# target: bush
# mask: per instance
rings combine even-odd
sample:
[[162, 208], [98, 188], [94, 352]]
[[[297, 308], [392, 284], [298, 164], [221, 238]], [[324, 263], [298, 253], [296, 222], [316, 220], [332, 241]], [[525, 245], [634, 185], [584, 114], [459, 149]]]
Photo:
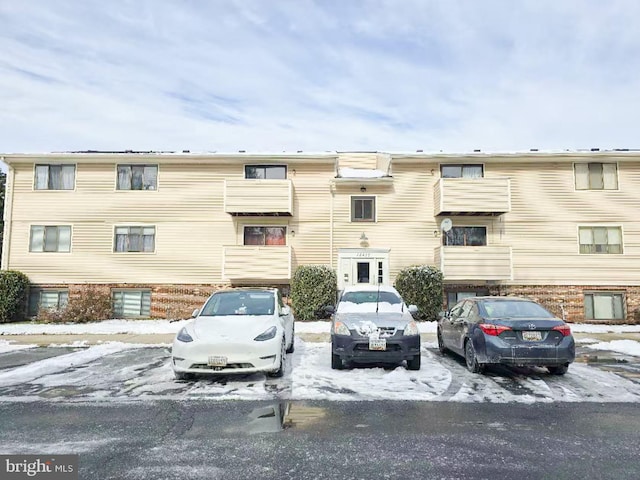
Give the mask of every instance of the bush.
[[421, 320], [437, 320], [439, 312], [443, 309], [443, 276], [440, 270], [431, 266], [423, 265], [409, 267], [400, 271], [396, 278], [395, 287], [401, 295], [407, 304], [412, 304], [418, 306], [418, 312], [415, 317]]
[[23, 320], [25, 315], [25, 310], [29, 285], [29, 280], [26, 275], [18, 271], [9, 270], [0, 272], [0, 323]]
[[307, 265], [303, 266], [299, 266], [294, 273], [291, 285], [291, 295], [292, 305], [296, 320], [309, 321], [324, 317], [321, 311], [323, 306], [330, 305], [334, 305], [337, 297], [337, 277], [334, 271], [329, 267], [322, 265]]
[[110, 292], [93, 286], [86, 286], [69, 298], [69, 302], [65, 308], [57, 309], [44, 309], [39, 312], [37, 318], [38, 320], [50, 323], [72, 322], [81, 323], [86, 323], [106, 320], [112, 318], [113, 314], [112, 300]]

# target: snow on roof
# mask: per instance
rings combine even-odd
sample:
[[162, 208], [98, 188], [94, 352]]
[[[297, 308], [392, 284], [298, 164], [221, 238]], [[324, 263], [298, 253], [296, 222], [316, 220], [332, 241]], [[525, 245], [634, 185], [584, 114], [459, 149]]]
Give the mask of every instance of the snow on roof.
[[377, 178], [388, 177], [385, 171], [374, 169], [358, 169], [343, 167], [338, 169], [338, 176], [342, 178]]

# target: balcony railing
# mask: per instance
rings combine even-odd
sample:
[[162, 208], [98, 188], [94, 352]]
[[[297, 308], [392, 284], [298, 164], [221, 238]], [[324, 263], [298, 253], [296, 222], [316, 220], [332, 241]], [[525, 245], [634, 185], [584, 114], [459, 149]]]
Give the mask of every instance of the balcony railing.
[[510, 246], [438, 246], [435, 252], [435, 261], [440, 267], [446, 281], [461, 281], [512, 280], [512, 258]]
[[278, 215], [291, 216], [293, 212], [293, 203], [292, 184], [291, 180], [270, 180], [248, 179], [240, 179], [236, 180], [225, 180], [224, 199], [224, 212], [234, 215]]
[[510, 178], [483, 178], [474, 179], [466, 178], [442, 178], [437, 181], [434, 190], [434, 215], [500, 215], [510, 211]]
[[291, 277], [291, 246], [224, 246], [223, 251], [223, 266], [222, 275], [225, 280], [258, 282], [271, 281], [288, 281]]

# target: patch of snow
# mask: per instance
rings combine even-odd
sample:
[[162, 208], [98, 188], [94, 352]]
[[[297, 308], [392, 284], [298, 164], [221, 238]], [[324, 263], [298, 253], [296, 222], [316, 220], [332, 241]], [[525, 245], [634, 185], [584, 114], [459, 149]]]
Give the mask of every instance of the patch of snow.
[[3, 353], [13, 351], [28, 349], [38, 347], [38, 344], [16, 344], [11, 341], [4, 340], [0, 340], [0, 353]]
[[[376, 303], [370, 302], [357, 304], [352, 302], [343, 301], [339, 303], [337, 311], [339, 313], [372, 313], [379, 312], [383, 313], [392, 312], [403, 312], [402, 304], [393, 304], [385, 302], [380, 302]], [[408, 311], [405, 306], [404, 311]]]
[[574, 338], [576, 344], [580, 344], [597, 343], [599, 342], [599, 340], [592, 338]]
[[168, 320], [135, 320], [113, 319], [100, 322], [77, 324], [72, 323], [62, 324], [18, 323], [3, 324], [0, 327], [0, 334], [5, 335], [30, 335], [53, 334], [176, 334], [189, 320], [182, 320], [172, 322]]
[[640, 342], [633, 340], [612, 340], [614, 341], [596, 343], [596, 344], [587, 345], [587, 347], [596, 350], [602, 350], [611, 351], [634, 356], [640, 356]]
[[635, 333], [640, 332], [640, 325], [611, 325], [589, 324], [583, 324], [571, 323], [570, 326], [572, 332], [577, 333]]
[[389, 176], [384, 171], [375, 169], [357, 169], [346, 167], [340, 167], [339, 170], [339, 176], [342, 178], [380, 178]]

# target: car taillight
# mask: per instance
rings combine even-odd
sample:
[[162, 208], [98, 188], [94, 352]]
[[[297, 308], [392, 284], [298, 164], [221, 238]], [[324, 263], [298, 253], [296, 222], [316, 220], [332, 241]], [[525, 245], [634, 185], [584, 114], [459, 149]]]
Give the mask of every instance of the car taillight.
[[487, 324], [479, 324], [479, 328], [486, 334], [492, 336], [497, 336], [506, 331], [513, 330], [509, 327], [501, 325]]
[[563, 324], [565, 325], [561, 325], [553, 327], [552, 330], [559, 331], [563, 336], [567, 336], [571, 335], [571, 331], [569, 325]]

